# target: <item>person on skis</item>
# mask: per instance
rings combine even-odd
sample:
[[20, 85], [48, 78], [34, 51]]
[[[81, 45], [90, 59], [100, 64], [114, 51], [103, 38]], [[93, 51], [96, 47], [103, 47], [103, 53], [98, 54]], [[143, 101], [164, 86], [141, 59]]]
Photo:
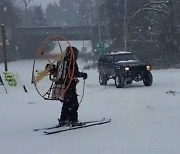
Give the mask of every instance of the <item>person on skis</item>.
[[[69, 66], [73, 73], [73, 75], [71, 78], [71, 82], [69, 81], [68, 80], [65, 84], [69, 84], [67, 89], [64, 94], [63, 99], [60, 95], [60, 91], [59, 93], [58, 86], [60, 86], [62, 84], [62, 80], [61, 78], [56, 81], [55, 82], [55, 87], [53, 94], [54, 92], [54, 98], [59, 100], [63, 103], [61, 111], [60, 118], [58, 119], [59, 123], [60, 126], [69, 125], [76, 125], [77, 122], [78, 124], [78, 110], [79, 106], [77, 94], [76, 90], [76, 86], [79, 81], [78, 78], [83, 78], [85, 81], [87, 78], [87, 73], [81, 72], [79, 72], [79, 70], [77, 62], [79, 51], [76, 47], [72, 47], [68, 46], [66, 49], [66, 54], [64, 58], [64, 60], [68, 63], [70, 63], [70, 52], [72, 52], [75, 62], [73, 65], [69, 65]], [[55, 73], [53, 74], [58, 74], [59, 72], [57, 71], [63, 71], [59, 69], [58, 70], [57, 66], [53, 66], [51, 70], [50, 71]], [[56, 56], [54, 55], [50, 55], [54, 57]], [[46, 67], [47, 67], [50, 65], [48, 64]], [[44, 50], [43, 53], [44, 55]], [[49, 54], [48, 56], [50, 56]], [[64, 85], [66, 86], [68, 85]], [[56, 89], [57, 87], [57, 91]], [[41, 54], [42, 56], [42, 53]], [[67, 65], [68, 67], [68, 64]]]
[[[63, 101], [62, 99], [63, 105], [61, 111], [59, 122], [60, 125], [72, 124], [73, 125], [77, 123], [78, 121], [78, 110], [79, 106], [77, 94], [76, 90], [76, 86], [79, 81], [78, 78], [83, 78], [85, 81], [87, 78], [87, 73], [81, 72], [79, 72], [79, 70], [78, 66], [77, 61], [79, 50], [75, 47], [71, 47], [74, 55], [75, 62], [74, 69], [74, 73], [73, 78], [66, 92], [65, 93]], [[68, 47], [66, 48], [67, 54], [70, 52], [70, 47]], [[68, 56], [64, 58], [69, 58]], [[73, 69], [72, 67], [71, 69]]]

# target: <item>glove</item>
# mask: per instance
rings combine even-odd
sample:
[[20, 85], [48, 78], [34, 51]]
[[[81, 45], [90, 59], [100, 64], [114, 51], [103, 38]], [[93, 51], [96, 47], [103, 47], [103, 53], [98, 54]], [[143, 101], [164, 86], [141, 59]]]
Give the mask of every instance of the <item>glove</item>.
[[51, 73], [56, 71], [56, 65], [52, 64], [48, 64], [44, 67], [46, 68], [44, 69], [49, 68]]
[[87, 78], [87, 73], [82, 73], [82, 77], [85, 81]]

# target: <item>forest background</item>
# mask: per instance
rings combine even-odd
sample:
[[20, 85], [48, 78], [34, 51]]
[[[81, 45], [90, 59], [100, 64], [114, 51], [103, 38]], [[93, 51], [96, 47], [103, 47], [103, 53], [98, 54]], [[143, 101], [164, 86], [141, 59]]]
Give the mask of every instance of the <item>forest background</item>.
[[[131, 0], [60, 0], [57, 2], [49, 2], [45, 9], [41, 3], [37, 3], [33, 0], [0, 0], [0, 24], [4, 24], [8, 31], [18, 27], [37, 27], [41, 26], [56, 27], [65, 27], [69, 26], [73, 27], [80, 26], [92, 26], [97, 28], [99, 32], [98, 45], [105, 45], [105, 49], [101, 54], [113, 51], [124, 50], [130, 51], [138, 55], [141, 60], [148, 62], [155, 66], [160, 68], [179, 67], [180, 59], [179, 61], [180, 51], [180, 9], [179, 11], [180, 3], [178, 0], [166, 0], [162, 1], [146, 0], [139, 0], [135, 1]], [[100, 36], [101, 33], [106, 33], [106, 38]], [[10, 32], [8, 36], [11, 40]], [[0, 39], [1, 41], [1, 34]]]

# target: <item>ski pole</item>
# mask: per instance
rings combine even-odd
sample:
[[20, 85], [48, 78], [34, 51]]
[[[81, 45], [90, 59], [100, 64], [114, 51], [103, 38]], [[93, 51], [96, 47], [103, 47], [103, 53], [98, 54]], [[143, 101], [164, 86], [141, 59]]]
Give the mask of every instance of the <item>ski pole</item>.
[[8, 94], [7, 90], [5, 86], [1, 77], [1, 74], [0, 76], [0, 81], [3, 86], [5, 90], [6, 94]]

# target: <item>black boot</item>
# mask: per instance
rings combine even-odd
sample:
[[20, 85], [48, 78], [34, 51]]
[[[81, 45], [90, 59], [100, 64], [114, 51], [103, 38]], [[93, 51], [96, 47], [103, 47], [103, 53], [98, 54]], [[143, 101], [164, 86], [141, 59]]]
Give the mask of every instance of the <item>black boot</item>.
[[58, 119], [59, 125], [59, 126], [63, 127], [64, 126], [69, 126], [70, 125], [70, 121], [68, 120], [64, 120]]

